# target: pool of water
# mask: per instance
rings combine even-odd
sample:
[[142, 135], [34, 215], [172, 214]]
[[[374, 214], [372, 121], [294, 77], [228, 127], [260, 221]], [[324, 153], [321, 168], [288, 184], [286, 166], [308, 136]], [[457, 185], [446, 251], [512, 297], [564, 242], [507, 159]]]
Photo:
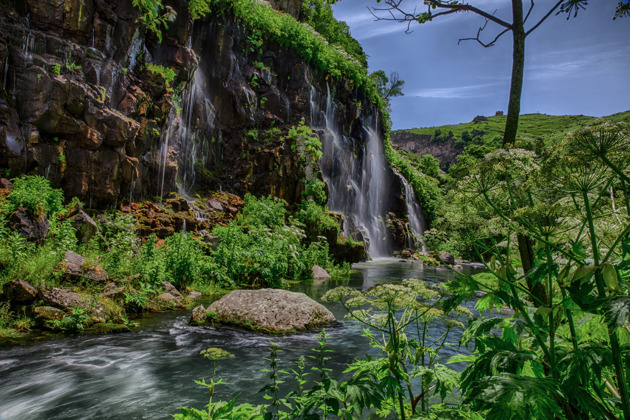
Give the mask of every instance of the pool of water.
[[[141, 328], [131, 333], [96, 336], [77, 336], [45, 340], [0, 348], [0, 420], [48, 419], [167, 419], [183, 405], [201, 408], [207, 403], [207, 390], [194, 383], [194, 379], [209, 378], [211, 364], [198, 353], [209, 346], [222, 348], [234, 354], [235, 358], [219, 361], [216, 374], [229, 384], [217, 387], [214, 399], [229, 399], [240, 393], [240, 401], [260, 403], [264, 401], [258, 390], [266, 384], [267, 374], [260, 372], [268, 365], [264, 359], [269, 353], [270, 337], [230, 328], [194, 327], [188, 325], [190, 311], [178, 311], [167, 313], [146, 315], [141, 321]], [[444, 282], [453, 277], [452, 271], [424, 267], [418, 263], [404, 263], [393, 260], [356, 264], [350, 279], [298, 285], [294, 290], [303, 292], [319, 302], [327, 290], [341, 284], [364, 290], [376, 284], [410, 278], [419, 278], [429, 282]], [[325, 304], [341, 322], [339, 326], [328, 329], [332, 376], [340, 377], [347, 364], [368, 354], [375, 355], [357, 322], [343, 318], [346, 311], [338, 304]], [[311, 354], [310, 349], [317, 347], [317, 331], [273, 338], [280, 350], [280, 368], [287, 370], [293, 369], [300, 356]], [[460, 350], [450, 346], [444, 350], [445, 359]], [[441, 334], [441, 325], [432, 327], [432, 334]]]

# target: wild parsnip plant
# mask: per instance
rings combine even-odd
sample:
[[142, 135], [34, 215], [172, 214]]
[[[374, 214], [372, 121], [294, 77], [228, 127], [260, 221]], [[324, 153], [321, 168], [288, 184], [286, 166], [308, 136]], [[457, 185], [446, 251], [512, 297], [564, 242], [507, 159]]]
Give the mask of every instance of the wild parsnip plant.
[[[499, 286], [493, 287], [477, 282], [473, 277], [462, 275], [449, 287], [455, 295], [452, 304], [471, 297], [474, 291], [479, 289], [489, 293], [476, 304], [480, 310], [504, 305], [517, 311], [512, 318], [480, 318], [472, 321], [462, 338], [462, 345], [473, 343], [478, 356], [462, 374], [461, 390], [467, 401], [475, 410], [487, 410], [489, 418], [630, 418], [630, 401], [628, 392], [630, 367], [630, 303], [628, 273], [630, 266], [630, 208], [628, 204], [630, 128], [622, 124], [601, 124], [573, 133], [560, 147], [540, 159], [519, 150], [501, 151], [489, 154], [468, 181], [470, 202], [485, 203], [485, 209], [497, 217], [494, 235], [478, 239], [475, 244], [478, 254], [487, 257], [487, 269], [497, 277]], [[519, 241], [523, 236], [531, 240], [532, 259], [530, 268], [524, 263]], [[514, 262], [520, 259], [525, 270], [518, 270]]]
[[[340, 287], [331, 290], [324, 295], [323, 300], [340, 302], [349, 312], [348, 316], [358, 321], [365, 326], [364, 330], [373, 348], [380, 350], [382, 356], [355, 361], [348, 370], [373, 373], [384, 392], [386, 410], [381, 413], [385, 415], [392, 409], [402, 419], [429, 411], [429, 401], [432, 396], [438, 396], [443, 400], [458, 383], [458, 373], [440, 362], [438, 353], [448, 344], [447, 340], [453, 329], [463, 330], [464, 326], [460, 319], [473, 315], [464, 307], [458, 306], [448, 315], [440, 309], [442, 301], [439, 293], [420, 280], [409, 279], [397, 284], [389, 284], [377, 285], [363, 292], [347, 287]], [[438, 322], [443, 323], [445, 332], [435, 338], [430, 336], [429, 329]]]

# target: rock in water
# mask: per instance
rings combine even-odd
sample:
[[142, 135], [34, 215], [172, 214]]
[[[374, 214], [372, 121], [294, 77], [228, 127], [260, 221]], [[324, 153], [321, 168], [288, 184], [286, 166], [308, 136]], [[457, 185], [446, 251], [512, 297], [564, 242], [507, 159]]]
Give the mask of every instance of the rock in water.
[[448, 252], [442, 252], [438, 254], [439, 259], [445, 264], [451, 265], [455, 264], [455, 260], [452, 254]]
[[317, 265], [314, 265], [312, 269], [313, 273], [313, 278], [316, 280], [326, 280], [331, 278], [331, 277], [325, 269]]
[[274, 289], [262, 289], [258, 290], [235, 290], [209, 306], [207, 313], [214, 312], [214, 321], [221, 323], [231, 324], [258, 331], [273, 333], [288, 333], [332, 324], [336, 322], [332, 313], [322, 305], [316, 302], [304, 294], [290, 291]]

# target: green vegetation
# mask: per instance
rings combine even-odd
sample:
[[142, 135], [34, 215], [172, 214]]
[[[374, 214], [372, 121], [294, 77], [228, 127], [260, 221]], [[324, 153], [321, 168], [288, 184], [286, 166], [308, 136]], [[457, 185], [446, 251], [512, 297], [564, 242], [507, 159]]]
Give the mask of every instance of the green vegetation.
[[351, 36], [349, 26], [344, 22], [338, 21], [334, 18], [330, 0], [304, 0], [300, 13], [300, 21], [307, 23], [326, 39], [330, 44], [340, 47], [357, 60], [363, 67], [367, 68], [367, 58], [360, 44]]
[[173, 90], [172, 84], [176, 77], [176, 73], [175, 73], [174, 69], [160, 65], [152, 63], [147, 63], [145, 67], [147, 71], [162, 78], [165, 84], [166, 88], [169, 92]]
[[216, 227], [212, 233], [221, 239], [219, 247], [213, 252], [212, 277], [221, 284], [240, 287], [249, 286], [283, 287], [286, 279], [306, 279], [312, 276], [312, 268], [315, 264], [325, 268], [333, 268], [334, 265], [329, 255], [328, 244], [325, 240], [313, 241], [309, 243], [303, 242], [306, 236], [301, 223], [292, 217], [288, 217], [285, 203], [271, 197], [258, 199], [250, 195], [246, 195], [242, 215], [224, 227]]
[[[296, 20], [291, 16], [273, 9], [266, 3], [253, 2], [248, 0], [211, 0], [212, 15], [233, 15], [249, 29], [248, 41], [250, 53], [258, 54], [264, 42], [275, 42], [284, 47], [293, 49], [308, 63], [312, 64], [326, 74], [335, 79], [342, 79], [351, 81], [370, 98], [373, 103], [378, 105], [381, 110], [385, 108], [374, 83], [368, 76], [365, 66], [342, 49], [329, 44], [324, 37]], [[329, 22], [322, 17], [323, 22]]]
[[[519, 117], [519, 127], [515, 147], [533, 150], [540, 144], [549, 145], [559, 142], [570, 132], [577, 130], [594, 123], [598, 118], [586, 116], [554, 116], [542, 114], [526, 114]], [[450, 138], [457, 139], [463, 147], [478, 137], [476, 143], [484, 143], [502, 138], [506, 116], [489, 116], [486, 121], [473, 122], [435, 127], [418, 128], [403, 130], [414, 134], [435, 136], [436, 131], [443, 133], [453, 133]], [[626, 111], [603, 118], [610, 122], [630, 122], [630, 111]]]
[[433, 162], [428, 159], [413, 162], [417, 159], [414, 155], [405, 153], [394, 148], [389, 140], [385, 140], [384, 145], [387, 158], [390, 164], [400, 172], [407, 180], [414, 190], [422, 207], [423, 211], [429, 225], [438, 217], [438, 208], [442, 194], [439, 187], [439, 183], [438, 179], [434, 178], [435, 170]]
[[[312, 386], [306, 380], [304, 358], [290, 374], [279, 369], [279, 349], [272, 345], [269, 361], [269, 383], [261, 391], [267, 393], [269, 404], [236, 406], [232, 400], [230, 409], [249, 408], [251, 418], [351, 418], [369, 415], [387, 418], [529, 419], [630, 418], [630, 274], [630, 199], [628, 167], [630, 160], [630, 125], [600, 123], [572, 134], [541, 156], [523, 149], [498, 150], [483, 157], [447, 199], [469, 225], [466, 238], [489, 272], [472, 276], [460, 273], [444, 287], [434, 289], [420, 280], [406, 280], [397, 284], [377, 285], [363, 292], [345, 286], [329, 291], [322, 299], [343, 304], [351, 317], [361, 323], [377, 355], [352, 362], [345, 371], [353, 376], [347, 381], [332, 380], [328, 372], [324, 333], [312, 359], [318, 379]], [[472, 317], [470, 312], [459, 305], [481, 291], [485, 294], [474, 305], [480, 313], [502, 308], [511, 309], [510, 317], [474, 317], [465, 328], [462, 319]], [[452, 334], [461, 332], [460, 345], [473, 351], [471, 355], [455, 355], [445, 364], [439, 355]], [[531, 263], [522, 255], [520, 236], [531, 241]], [[292, 377], [297, 390], [282, 396], [282, 384]], [[445, 331], [439, 338], [427, 333], [439, 322]], [[460, 374], [446, 365], [457, 363], [467, 366]], [[206, 418], [207, 413], [200, 409], [193, 418]], [[461, 399], [453, 394], [455, 387], [461, 391]]]

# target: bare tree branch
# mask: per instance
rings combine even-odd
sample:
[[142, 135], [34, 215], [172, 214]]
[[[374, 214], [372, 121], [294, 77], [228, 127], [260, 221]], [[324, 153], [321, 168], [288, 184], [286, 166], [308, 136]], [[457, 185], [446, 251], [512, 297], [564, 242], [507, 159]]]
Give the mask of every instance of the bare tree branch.
[[470, 41], [468, 40], [476, 41], [485, 48], [493, 47], [498, 40], [498, 39], [506, 33], [510, 31], [510, 29], [505, 29], [496, 36], [492, 41], [488, 43], [484, 43], [480, 38], [481, 33], [487, 25], [490, 20], [486, 19], [485, 24], [478, 29], [477, 36], [473, 38], [472, 37], [468, 38], [462, 38], [458, 40], [458, 45], [463, 41]]
[[525, 33], [525, 36], [527, 36], [536, 29], [564, 2], [564, 0], [559, 0], [554, 7], [550, 9], [546, 15], [535, 25], [529, 30]]
[[512, 24], [509, 23], [497, 17], [496, 16], [476, 7], [468, 4], [452, 3], [445, 3], [439, 0], [425, 0], [428, 6], [429, 12], [429, 20], [431, 13], [431, 8], [434, 7], [438, 8], [443, 9], [453, 10], [454, 12], [461, 11], [469, 11], [477, 14], [499, 25], [512, 30]]
[[527, 21], [534, 7], [534, 0], [529, 0], [531, 1], [529, 9], [523, 21], [523, 23], [524, 25]]

